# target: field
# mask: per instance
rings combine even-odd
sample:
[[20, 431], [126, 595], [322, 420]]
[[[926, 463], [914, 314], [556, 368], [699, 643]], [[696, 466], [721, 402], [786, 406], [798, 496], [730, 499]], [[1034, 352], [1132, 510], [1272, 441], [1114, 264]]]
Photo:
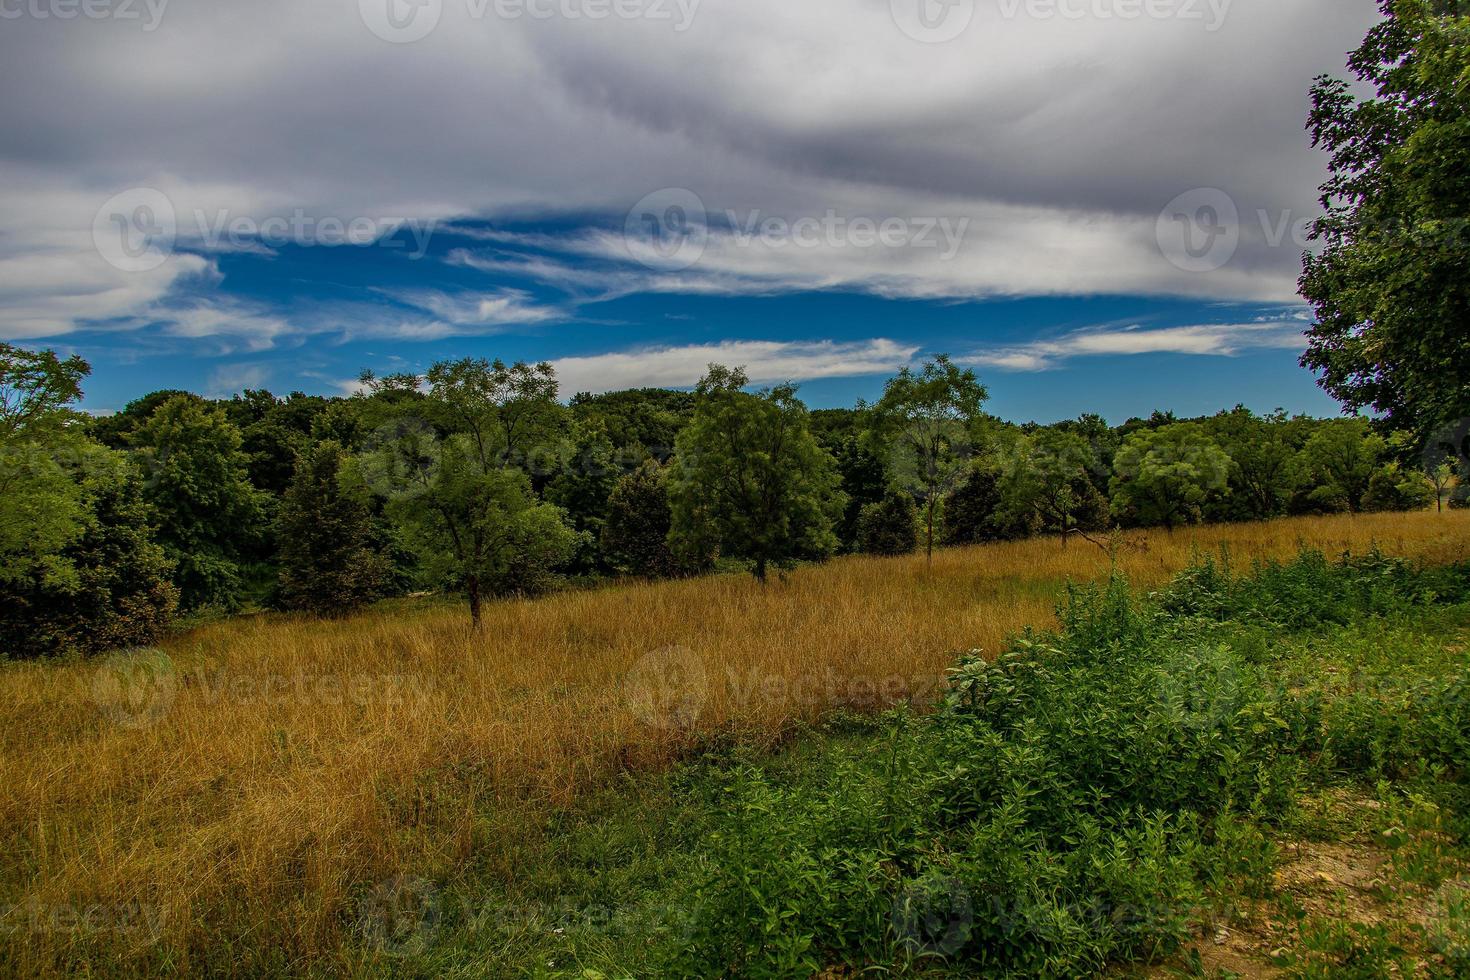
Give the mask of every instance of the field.
[[[72, 970], [329, 969], [351, 961], [352, 910], [376, 884], [404, 875], [444, 881], [470, 866], [489, 876], [513, 874], [519, 829], [617, 782], [619, 774], [658, 771], [700, 749], [734, 743], [770, 749], [835, 708], [867, 713], [908, 700], [932, 700], [958, 652], [975, 649], [992, 656], [1023, 626], [1050, 626], [1064, 585], [1106, 576], [1111, 557], [1086, 541], [1039, 540], [937, 552], [933, 560], [849, 558], [797, 571], [764, 587], [741, 575], [615, 587], [491, 606], [482, 633], [470, 633], [463, 608], [441, 602], [393, 603], [340, 622], [267, 615], [210, 623], [127, 659], [5, 665], [0, 672], [0, 695], [7, 706], [0, 732], [0, 905], [9, 913], [0, 962], [11, 973]], [[1159, 586], [1199, 555], [1226, 549], [1235, 568], [1312, 546], [1330, 554], [1370, 548], [1436, 565], [1470, 558], [1470, 513], [1319, 518], [1131, 535], [1119, 541], [1112, 560], [1136, 589]]]

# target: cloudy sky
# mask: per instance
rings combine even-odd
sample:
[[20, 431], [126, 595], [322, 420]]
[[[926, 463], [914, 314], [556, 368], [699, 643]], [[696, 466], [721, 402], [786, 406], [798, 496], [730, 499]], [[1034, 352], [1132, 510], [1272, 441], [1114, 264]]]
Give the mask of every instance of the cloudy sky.
[[1303, 129], [1312, 77], [1341, 67], [1377, 13], [1372, 0], [260, 0], [0, 0], [0, 339], [82, 353], [94, 363], [87, 407], [106, 411], [156, 387], [187, 387], [217, 396], [252, 387], [325, 393], [347, 390], [361, 369], [409, 370], [461, 354], [554, 361], [566, 393], [641, 385], [689, 386], [709, 361], [745, 364], [756, 381], [798, 380], [809, 402], [827, 406], [874, 395], [893, 368], [944, 351], [980, 370], [1002, 415], [1049, 420], [1095, 409], [1117, 420], [1162, 407], [1195, 414], [1236, 404], [1324, 413], [1335, 410], [1296, 363], [1307, 314], [1295, 296], [1304, 222], [1313, 217], [1324, 164]]

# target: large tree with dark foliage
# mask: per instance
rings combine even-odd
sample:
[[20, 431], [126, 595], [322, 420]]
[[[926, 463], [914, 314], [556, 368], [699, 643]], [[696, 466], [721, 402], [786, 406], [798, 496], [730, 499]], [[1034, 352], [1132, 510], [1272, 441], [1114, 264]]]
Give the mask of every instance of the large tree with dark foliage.
[[1316, 143], [1330, 152], [1331, 177], [1321, 190], [1326, 214], [1315, 226], [1321, 254], [1306, 257], [1300, 286], [1318, 316], [1301, 363], [1319, 372], [1321, 386], [1351, 408], [1369, 408], [1389, 416], [1395, 426], [1425, 437], [1438, 425], [1470, 414], [1470, 155], [1470, 17], [1455, 13], [1463, 4], [1441, 0], [1379, 0], [1385, 16], [1350, 57], [1348, 67], [1374, 94], [1359, 99], [1349, 81], [1323, 76], [1315, 83], [1309, 127]]
[[305, 451], [297, 459], [294, 476], [286, 490], [277, 517], [280, 562], [279, 589], [280, 604], [286, 608], [338, 616], [382, 595], [389, 577], [389, 564], [374, 540], [374, 526], [364, 487], [344, 481], [345, 450], [335, 441], [323, 441]]

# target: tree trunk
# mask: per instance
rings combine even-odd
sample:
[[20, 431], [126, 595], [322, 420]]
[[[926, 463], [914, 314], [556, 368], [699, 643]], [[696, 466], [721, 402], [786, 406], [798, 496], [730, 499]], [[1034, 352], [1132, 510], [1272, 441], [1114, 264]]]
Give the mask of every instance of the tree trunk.
[[755, 571], [755, 575], [759, 582], [764, 586], [767, 581], [767, 560], [765, 556], [761, 556], [756, 559]]
[[470, 611], [473, 629], [477, 631], [481, 628], [481, 614], [482, 604], [479, 581], [477, 575], [469, 575], [466, 582], [470, 607]]
[[927, 504], [926, 535], [926, 566], [932, 569], [933, 540], [934, 536], [934, 520], [935, 506], [934, 495], [931, 491]]

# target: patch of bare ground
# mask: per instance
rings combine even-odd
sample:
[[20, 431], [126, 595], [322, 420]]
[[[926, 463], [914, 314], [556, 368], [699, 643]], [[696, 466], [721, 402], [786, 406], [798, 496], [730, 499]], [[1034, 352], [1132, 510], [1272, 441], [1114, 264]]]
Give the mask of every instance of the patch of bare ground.
[[[1338, 789], [1324, 794], [1339, 818], [1360, 828], [1338, 841], [1280, 840], [1280, 859], [1272, 879], [1272, 895], [1260, 899], [1232, 896], [1196, 924], [1193, 941], [1186, 944], [1182, 954], [1141, 974], [1148, 977], [1268, 978], [1298, 975], [1275, 964], [1295, 950], [1300, 940], [1297, 922], [1317, 921], [1368, 927], [1387, 927], [1414, 965], [1413, 972], [1384, 974], [1411, 977], [1448, 976], [1443, 958], [1425, 941], [1440, 907], [1437, 889], [1404, 880], [1395, 869], [1392, 853], [1367, 828], [1382, 805], [1373, 799]], [[1301, 920], [1290, 913], [1294, 905]]]

